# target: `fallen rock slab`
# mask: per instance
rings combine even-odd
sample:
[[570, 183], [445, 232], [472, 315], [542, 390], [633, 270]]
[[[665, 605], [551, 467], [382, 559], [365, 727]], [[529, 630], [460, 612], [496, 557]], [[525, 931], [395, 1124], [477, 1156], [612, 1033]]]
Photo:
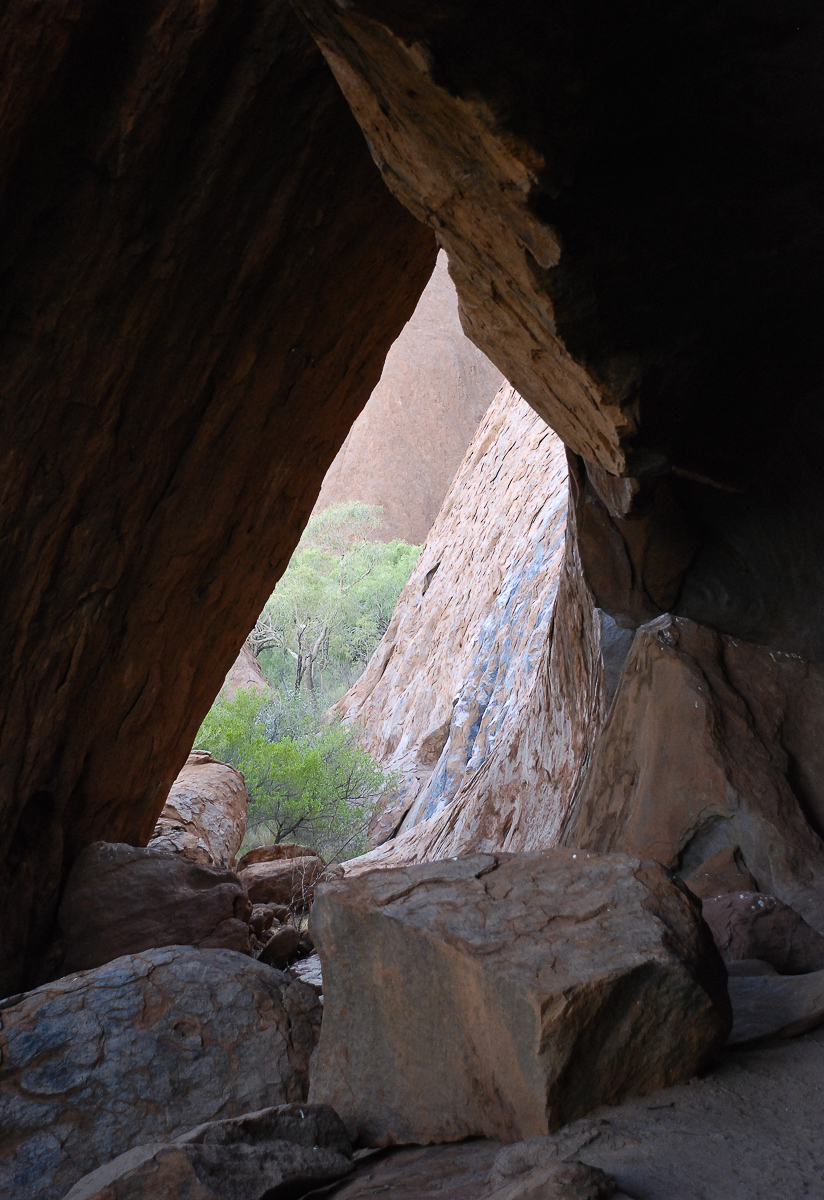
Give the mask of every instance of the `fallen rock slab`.
[[315, 884], [325, 871], [325, 861], [316, 854], [258, 861], [251, 864], [239, 866], [239, 876], [253, 904], [279, 904], [295, 908], [307, 908], [313, 901]]
[[246, 830], [248, 798], [243, 776], [232, 767], [215, 759], [209, 752], [196, 750], [191, 753], [172, 787], [149, 843], [150, 848], [172, 851], [194, 861], [225, 869], [232, 868]]
[[311, 1099], [330, 1104], [341, 1114], [354, 1141], [364, 1146], [456, 1140], [480, 1135], [512, 1142], [544, 1133], [600, 1104], [690, 1078], [725, 1037], [731, 1024], [723, 964], [693, 899], [664, 868], [623, 855], [588, 856], [555, 849], [539, 854], [473, 855], [447, 861], [372, 872], [328, 883], [320, 891], [312, 912], [312, 931], [323, 965], [325, 1020], [313, 1071]]
[[725, 960], [730, 961], [755, 959], [771, 964], [781, 975], [801, 974], [824, 969], [824, 938], [795, 910], [775, 897], [756, 892], [742, 891], [716, 897], [702, 902], [702, 913]]
[[824, 969], [805, 975], [784, 976], [775, 974], [754, 976], [731, 976], [728, 982], [729, 992], [733, 1010], [733, 1025], [729, 1040], [731, 1045], [749, 1042], [769, 1037], [792, 1038], [813, 1029], [824, 1022]]
[[294, 977], [315, 990], [319, 996], [323, 994], [323, 979], [321, 961], [319, 955], [315, 953], [291, 966], [289, 970]]
[[150, 1141], [168, 1141], [201, 1123], [307, 1098], [309, 1060], [318, 1037], [322, 1008], [314, 990], [248, 957], [229, 951], [172, 947], [129, 956], [0, 1002], [0, 1195], [35, 1200], [60, 1200], [79, 1178], [127, 1150]]
[[77, 1182], [65, 1200], [179, 1200], [183, 1197], [199, 1200], [268, 1200], [287, 1191], [293, 1196], [340, 1179], [352, 1171], [351, 1150], [343, 1123], [332, 1110], [324, 1106], [284, 1105], [224, 1121], [206, 1123], [167, 1144], [150, 1144], [130, 1150]]
[[197, 863], [169, 851], [97, 841], [82, 851], [72, 867], [58, 914], [59, 923], [67, 942], [63, 972], [86, 970], [147, 949], [175, 945], [230, 949], [250, 953], [248, 919], [253, 911], [243, 884], [234, 872]]

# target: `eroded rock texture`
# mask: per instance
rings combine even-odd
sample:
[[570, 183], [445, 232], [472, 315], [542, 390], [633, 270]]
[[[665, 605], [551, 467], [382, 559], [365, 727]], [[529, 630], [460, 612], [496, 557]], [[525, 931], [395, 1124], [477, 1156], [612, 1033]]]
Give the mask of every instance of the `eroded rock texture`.
[[537, 6], [528, 0], [501, 7], [426, 0], [412, 9], [393, 0], [297, 0], [368, 138], [387, 183], [412, 212], [433, 226], [448, 253], [467, 333], [582, 460], [582, 487], [592, 504], [581, 554], [597, 603], [613, 615], [643, 622], [671, 609], [720, 630], [814, 658], [824, 658], [824, 525], [818, 471], [824, 445], [821, 393], [824, 344], [819, 336], [824, 226], [819, 194], [824, 162], [824, 132], [815, 115], [824, 103], [824, 14], [813, 0], [778, 6], [618, 3], [598, 0]]
[[424, 541], [478, 424], [501, 385], [501, 374], [464, 334], [459, 321], [457, 295], [448, 274], [446, 253], [441, 252], [433, 275], [423, 293], [414, 314], [388, 354], [381, 379], [325, 477], [316, 507], [318, 511], [337, 501], [357, 500], [382, 506], [380, 528], [372, 535], [382, 540], [401, 539], [416, 545]]
[[298, 538], [326, 469], [379, 378], [386, 351], [408, 319], [435, 264], [435, 240], [389, 194], [325, 63], [285, 0], [217, 0], [125, 5], [78, 0], [67, 5], [6, 4], [0, 22], [2, 121], [0, 139], [0, 353], [4, 402], [0, 427], [0, 536], [3, 564], [0, 635], [0, 843], [3, 847], [0, 994], [31, 978], [51, 929], [61, 880], [80, 848], [96, 839], [145, 843], [206, 711]]
[[660, 866], [621, 855], [599, 857], [556, 849], [542, 854], [464, 856], [450, 861], [372, 872], [330, 883], [320, 890], [312, 911], [312, 932], [322, 959], [325, 1013], [311, 1084], [311, 1099], [334, 1106], [355, 1140], [365, 1145], [442, 1142], [481, 1135], [509, 1142], [544, 1134], [598, 1105], [688, 1079], [727, 1033], [731, 1023], [723, 965], [695, 902]]
[[464, 850], [516, 850], [553, 845], [587, 756], [588, 742], [606, 707], [601, 649], [602, 624], [580, 575], [573, 545], [566, 546], [567, 514], [566, 462], [562, 443], [511, 387], [504, 386], [481, 423], [379, 647], [363, 675], [337, 707], [344, 717], [362, 722], [364, 746], [380, 760], [402, 773], [400, 795], [380, 819], [376, 838], [383, 840], [400, 827], [403, 835], [347, 871], [378, 861], [388, 863], [442, 857]]
[[249, 953], [249, 918], [253, 908], [241, 878], [232, 871], [213, 867], [167, 850], [97, 842], [82, 851], [70, 871], [57, 915], [64, 942], [64, 956], [48, 971], [48, 976], [101, 966], [121, 956], [163, 946], [180, 945], [230, 949]]
[[819, 929], [824, 928], [824, 849], [819, 834], [822, 828], [821, 767], [824, 702], [822, 668], [791, 655], [724, 636], [682, 618], [662, 617], [636, 631], [607, 722], [594, 745], [587, 774], [561, 836], [565, 844], [601, 852], [615, 850], [652, 857], [689, 875], [724, 846], [737, 846], [759, 889], [789, 903]]
[[195, 750], [191, 753], [172, 787], [154, 830], [149, 845], [154, 848], [172, 851], [195, 861], [222, 868], [233, 868], [246, 830], [248, 797], [243, 776], [232, 767], [215, 759], [208, 751]]
[[61, 1200], [75, 1181], [126, 1150], [152, 1140], [167, 1141], [202, 1123], [306, 1098], [309, 1059], [317, 1039], [322, 1009], [313, 989], [236, 952], [174, 947], [126, 957], [7, 1000], [0, 1007], [0, 1190], [4, 1196], [41, 1200]]

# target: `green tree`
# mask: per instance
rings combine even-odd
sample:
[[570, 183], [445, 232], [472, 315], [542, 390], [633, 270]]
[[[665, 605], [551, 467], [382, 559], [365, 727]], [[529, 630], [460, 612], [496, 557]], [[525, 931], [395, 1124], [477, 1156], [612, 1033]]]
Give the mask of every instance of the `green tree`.
[[398, 599], [417, 560], [420, 548], [401, 541], [386, 543], [366, 539], [379, 526], [379, 508], [356, 502], [339, 503], [312, 517], [288, 566], [248, 640], [272, 681], [305, 697], [312, 705], [335, 698], [355, 681], [385, 632]]
[[398, 786], [395, 778], [358, 746], [355, 727], [339, 723], [321, 724], [315, 711], [295, 698], [286, 699], [276, 693], [262, 694], [252, 689], [239, 691], [231, 701], [220, 695], [201, 726], [196, 744], [243, 772], [250, 801], [246, 829], [255, 841], [273, 842], [288, 841], [311, 842], [328, 859], [349, 857], [365, 849], [367, 828], [380, 795]]

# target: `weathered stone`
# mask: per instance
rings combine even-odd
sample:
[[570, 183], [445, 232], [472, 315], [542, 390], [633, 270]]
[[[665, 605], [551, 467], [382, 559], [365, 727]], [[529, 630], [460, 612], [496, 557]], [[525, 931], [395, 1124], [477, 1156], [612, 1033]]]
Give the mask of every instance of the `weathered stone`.
[[0, 728], [0, 995], [38, 976], [66, 873], [80, 849], [97, 840], [145, 845], [208, 708], [299, 538], [329, 464], [379, 379], [386, 352], [411, 314], [435, 264], [436, 242], [389, 194], [330, 72], [287, 0], [187, 0], [123, 6], [76, 0], [32, 8], [15, 1], [0, 14], [2, 257], [0, 265], [1, 463]]
[[257, 659], [248, 644], [244, 642], [236, 659], [226, 676], [221, 689], [222, 694], [229, 700], [233, 699], [240, 690], [253, 690], [259, 693], [264, 693], [270, 690], [270, 685]]
[[267, 930], [271, 929], [276, 920], [280, 923], [283, 917], [278, 917], [276, 911], [283, 913], [288, 917], [289, 911], [285, 906], [265, 905], [258, 904], [253, 906], [249, 922], [250, 928], [258, 936]]
[[330, 1108], [305, 1104], [267, 1109], [228, 1120], [203, 1124], [169, 1143], [150, 1144], [134, 1148], [83, 1178], [71, 1190], [65, 1200], [210, 1200], [267, 1200], [277, 1194], [304, 1192], [343, 1177], [352, 1171], [351, 1150], [343, 1123]]
[[298, 844], [286, 843], [278, 843], [273, 845], [254, 848], [246, 852], [238, 862], [237, 869], [242, 870], [256, 863], [278, 861], [289, 858], [317, 856], [317, 852], [311, 847]]
[[276, 968], [284, 968], [298, 951], [300, 942], [299, 931], [290, 925], [282, 925], [269, 936], [259, 957], [260, 961]]
[[616, 1193], [616, 1182], [599, 1169], [575, 1162], [552, 1163], [542, 1168], [534, 1168], [519, 1179], [505, 1183], [499, 1188], [489, 1193], [489, 1200], [610, 1200]]
[[76, 1180], [124, 1151], [153, 1140], [170, 1140], [204, 1121], [232, 1116], [307, 1097], [309, 1059], [317, 1039], [322, 1009], [314, 991], [248, 957], [228, 951], [172, 947], [121, 958], [105, 966], [69, 977], [0, 1003], [0, 1138], [0, 1194], [32, 1200], [61, 1200]]
[[100, 842], [88, 847], [79, 855], [69, 877], [59, 911], [60, 926], [65, 938], [64, 972], [95, 968], [116, 958], [152, 948], [173, 945], [193, 945], [249, 951], [248, 919], [252, 909], [242, 881], [235, 873], [197, 863], [169, 851]]
[[259, 861], [239, 868], [238, 876], [254, 904], [280, 904], [295, 908], [306, 908], [313, 900], [315, 883], [324, 874], [325, 862], [318, 856], [308, 855]]
[[[509, 387], [504, 387], [483, 419], [382, 640], [363, 675], [336, 707], [344, 718], [359, 722], [363, 747], [401, 775], [400, 794], [383, 816], [378, 842], [402, 832], [372, 854], [344, 864], [347, 873], [377, 865], [436, 859], [469, 850], [523, 850], [549, 847], [554, 843], [608, 704], [603, 662], [609, 658], [609, 618], [599, 619], [577, 566], [574, 544], [566, 546], [567, 473], [562, 443]], [[622, 641], [617, 639], [619, 670]]]
[[746, 867], [739, 846], [728, 846], [719, 851], [683, 880], [693, 894], [704, 900], [736, 891], [758, 891], [758, 886], [756, 881]]
[[720, 634], [684, 618], [666, 616], [639, 628], [625, 661], [609, 717], [591, 748], [591, 763], [562, 831], [562, 844], [603, 854], [615, 850], [656, 859], [687, 877], [725, 846], [738, 846], [759, 890], [791, 905], [816, 928], [824, 928], [824, 842], [813, 834], [807, 814], [819, 829], [824, 811], [824, 777], [819, 770], [824, 727], [824, 668], [791, 655]]
[[248, 799], [243, 776], [231, 766], [215, 760], [209, 752], [196, 750], [189, 754], [186, 764], [175, 781], [157, 823], [149, 844], [151, 848], [173, 851], [195, 861], [222, 868], [233, 868], [237, 852], [245, 836]]
[[824, 969], [824, 937], [810, 927], [800, 914], [774, 897], [751, 891], [731, 893], [702, 901], [702, 914], [725, 961], [756, 959], [770, 964], [782, 975], [800, 974]]
[[360, 1144], [447, 1141], [480, 1134], [512, 1141], [543, 1133], [601, 1103], [690, 1077], [727, 1033], [730, 1019], [721, 961], [694, 901], [657, 863], [642, 864], [628, 856], [588, 857], [561, 850], [529, 855], [469, 856], [448, 861], [358, 875], [323, 886], [312, 910], [312, 927], [323, 965], [326, 1014], [312, 1080], [312, 1100], [333, 1104]]
[[501, 374], [464, 334], [459, 321], [457, 295], [448, 274], [446, 253], [442, 252], [412, 317], [388, 353], [380, 380], [325, 477], [316, 506], [316, 512], [336, 502], [356, 500], [381, 507], [379, 528], [371, 536], [386, 541], [398, 538], [417, 545], [425, 539], [479, 423], [501, 385]]
[[738, 1044], [769, 1037], [795, 1037], [824, 1023], [824, 969], [809, 974], [795, 976], [767, 975], [730, 977], [728, 984], [733, 1011], [733, 1025], [729, 1040], [730, 1044]]

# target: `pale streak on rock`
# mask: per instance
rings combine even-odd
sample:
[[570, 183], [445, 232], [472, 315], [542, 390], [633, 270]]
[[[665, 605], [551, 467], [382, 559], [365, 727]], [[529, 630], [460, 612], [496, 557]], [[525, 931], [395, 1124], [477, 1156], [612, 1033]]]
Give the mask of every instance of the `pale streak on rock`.
[[406, 815], [400, 836], [370, 854], [345, 864], [347, 873], [375, 865], [434, 859], [469, 850], [523, 850], [552, 846], [607, 708], [601, 657], [602, 626], [581, 576], [574, 544], [567, 546], [567, 481], [564, 445], [509, 386], [504, 386], [480, 424], [385, 635], [362, 677], [337, 706], [344, 718], [362, 723], [362, 745], [380, 761], [403, 774], [399, 801], [385, 819], [384, 836]]

